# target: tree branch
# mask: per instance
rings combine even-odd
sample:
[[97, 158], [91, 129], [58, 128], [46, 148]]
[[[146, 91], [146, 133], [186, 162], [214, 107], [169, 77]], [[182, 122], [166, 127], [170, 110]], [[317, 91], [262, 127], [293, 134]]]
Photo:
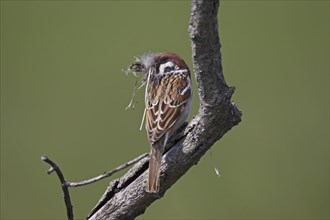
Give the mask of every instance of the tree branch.
[[149, 155], [149, 153], [145, 153], [137, 157], [132, 160], [120, 165], [112, 170], [106, 172], [98, 176], [94, 177], [93, 178], [77, 182], [66, 182], [66, 185], [69, 187], [77, 187], [87, 185], [98, 181], [111, 176], [115, 173], [120, 171], [136, 163]]
[[98, 204], [92, 211], [88, 217], [91, 220], [120, 219], [133, 219], [144, 212], [149, 205], [156, 200], [162, 197], [169, 188], [194, 165], [198, 163], [199, 160], [212, 145], [241, 120], [241, 113], [238, 109], [230, 100], [234, 91], [234, 87], [228, 87], [225, 81], [222, 70], [220, 47], [221, 47], [218, 34], [218, 22], [217, 15], [219, 4], [219, 0], [192, 0], [192, 10], [189, 27], [189, 35], [191, 39], [195, 75], [197, 83], [200, 100], [200, 108], [198, 113], [186, 128], [184, 134], [167, 146], [171, 147], [163, 157], [160, 177], [161, 187], [159, 195], [148, 193], [145, 190], [147, 175], [148, 159], [142, 160], [133, 166], [125, 175], [118, 179], [112, 181]]
[[50, 174], [55, 171], [59, 179], [60, 180], [64, 198], [65, 203], [67, 212], [67, 219], [69, 220], [73, 220], [73, 209], [71, 201], [69, 192], [68, 187], [65, 180], [64, 176], [59, 167], [51, 160], [46, 156], [42, 156], [41, 159], [43, 161], [49, 164], [51, 167], [47, 172], [47, 174]]
[[58, 166], [50, 159], [46, 156], [41, 156], [41, 160], [49, 164], [51, 167], [47, 172], [47, 174], [50, 174], [55, 171], [60, 181], [64, 197], [64, 200], [67, 212], [67, 219], [69, 220], [73, 220], [73, 208], [69, 192], [69, 187], [73, 187], [84, 186], [101, 180], [105, 178], [109, 177], [115, 173], [120, 171], [142, 160], [143, 159], [148, 159], [145, 157], [149, 156], [149, 153], [145, 153], [125, 163], [120, 165], [112, 170], [106, 172], [98, 176], [85, 180], [77, 182], [70, 182], [66, 181], [62, 172]]

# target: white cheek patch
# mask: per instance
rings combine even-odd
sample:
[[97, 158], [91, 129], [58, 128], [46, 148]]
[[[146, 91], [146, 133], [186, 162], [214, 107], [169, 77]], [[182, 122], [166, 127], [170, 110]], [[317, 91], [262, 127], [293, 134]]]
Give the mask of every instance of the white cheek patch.
[[159, 70], [159, 74], [162, 75], [163, 75], [166, 68], [168, 67], [172, 68], [177, 66], [171, 61], [169, 61], [165, 63], [160, 65]]

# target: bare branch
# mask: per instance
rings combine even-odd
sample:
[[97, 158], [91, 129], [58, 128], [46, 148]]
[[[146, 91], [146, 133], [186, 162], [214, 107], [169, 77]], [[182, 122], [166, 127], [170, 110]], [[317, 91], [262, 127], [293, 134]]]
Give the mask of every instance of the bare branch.
[[49, 174], [50, 174], [54, 171], [55, 171], [61, 183], [61, 185], [64, 197], [65, 204], [67, 212], [67, 216], [68, 220], [73, 220], [73, 209], [71, 201], [69, 192], [68, 187], [65, 180], [64, 176], [59, 167], [51, 160], [46, 156], [42, 156], [41, 159], [43, 161], [49, 164], [52, 167], [46, 172]]
[[122, 164], [110, 171], [108, 171], [100, 175], [93, 178], [77, 182], [70, 182], [66, 181], [62, 172], [58, 166], [50, 159], [46, 156], [42, 156], [40, 160], [44, 161], [50, 165], [51, 165], [51, 167], [47, 172], [47, 174], [50, 174], [55, 171], [56, 172], [59, 179], [60, 180], [65, 202], [67, 212], [67, 216], [68, 220], [73, 220], [73, 207], [71, 201], [68, 187], [74, 187], [83, 186], [99, 181], [103, 179], [111, 176], [115, 173], [120, 171], [146, 158], [149, 154], [150, 153], [145, 153], [141, 155], [123, 164]]
[[162, 197], [167, 190], [194, 165], [198, 163], [199, 160], [211, 146], [233, 127], [239, 123], [241, 119], [241, 113], [238, 109], [231, 101], [231, 96], [234, 91], [234, 88], [227, 86], [223, 74], [221, 61], [220, 44], [218, 33], [218, 22], [217, 15], [219, 4], [219, 0], [192, 0], [192, 10], [189, 27], [189, 34], [192, 44], [194, 68], [200, 100], [200, 108], [198, 113], [185, 129], [185, 133], [177, 140], [172, 141], [167, 147], [171, 147], [163, 157], [160, 173], [161, 188], [159, 194], [152, 194], [145, 191], [147, 175], [147, 159], [141, 161], [134, 165], [125, 175], [118, 179], [112, 181], [96, 207], [92, 211], [88, 217], [90, 220], [127, 219], [133, 219], [144, 212], [149, 205], [156, 200]]
[[87, 185], [98, 181], [111, 176], [115, 173], [120, 171], [136, 163], [149, 155], [149, 153], [145, 153], [137, 157], [132, 160], [120, 165], [114, 169], [106, 172], [100, 175], [93, 178], [77, 182], [66, 182], [67, 186], [70, 187], [77, 187]]

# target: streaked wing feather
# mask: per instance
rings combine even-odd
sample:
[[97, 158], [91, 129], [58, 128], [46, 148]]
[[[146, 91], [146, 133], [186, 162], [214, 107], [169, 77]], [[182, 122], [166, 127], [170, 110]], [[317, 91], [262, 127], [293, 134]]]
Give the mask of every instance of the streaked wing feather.
[[153, 143], [160, 139], [176, 122], [180, 113], [184, 111], [185, 105], [190, 97], [191, 93], [191, 89], [189, 86], [189, 76], [184, 74], [178, 74], [176, 75], [169, 75], [165, 76], [161, 79], [159, 83], [150, 85], [150, 91], [149, 96], [146, 97], [146, 125], [149, 141]]

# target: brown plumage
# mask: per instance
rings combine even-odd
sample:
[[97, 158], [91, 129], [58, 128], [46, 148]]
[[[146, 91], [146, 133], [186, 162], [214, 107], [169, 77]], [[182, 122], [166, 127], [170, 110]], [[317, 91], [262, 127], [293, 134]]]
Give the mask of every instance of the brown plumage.
[[[188, 67], [182, 59], [178, 55], [173, 53], [163, 52], [155, 55], [151, 54], [146, 55], [140, 58], [138, 62], [132, 65], [138, 66], [145, 73], [146, 77], [150, 79], [145, 96], [146, 120], [146, 128], [148, 137], [151, 147], [149, 166], [149, 176], [146, 190], [149, 192], [156, 193], [160, 190], [159, 176], [159, 172], [161, 164], [162, 155], [164, 151], [167, 141], [184, 122], [185, 121], [190, 109], [192, 97], [190, 74]], [[149, 73], [151, 77], [147, 77]]]

